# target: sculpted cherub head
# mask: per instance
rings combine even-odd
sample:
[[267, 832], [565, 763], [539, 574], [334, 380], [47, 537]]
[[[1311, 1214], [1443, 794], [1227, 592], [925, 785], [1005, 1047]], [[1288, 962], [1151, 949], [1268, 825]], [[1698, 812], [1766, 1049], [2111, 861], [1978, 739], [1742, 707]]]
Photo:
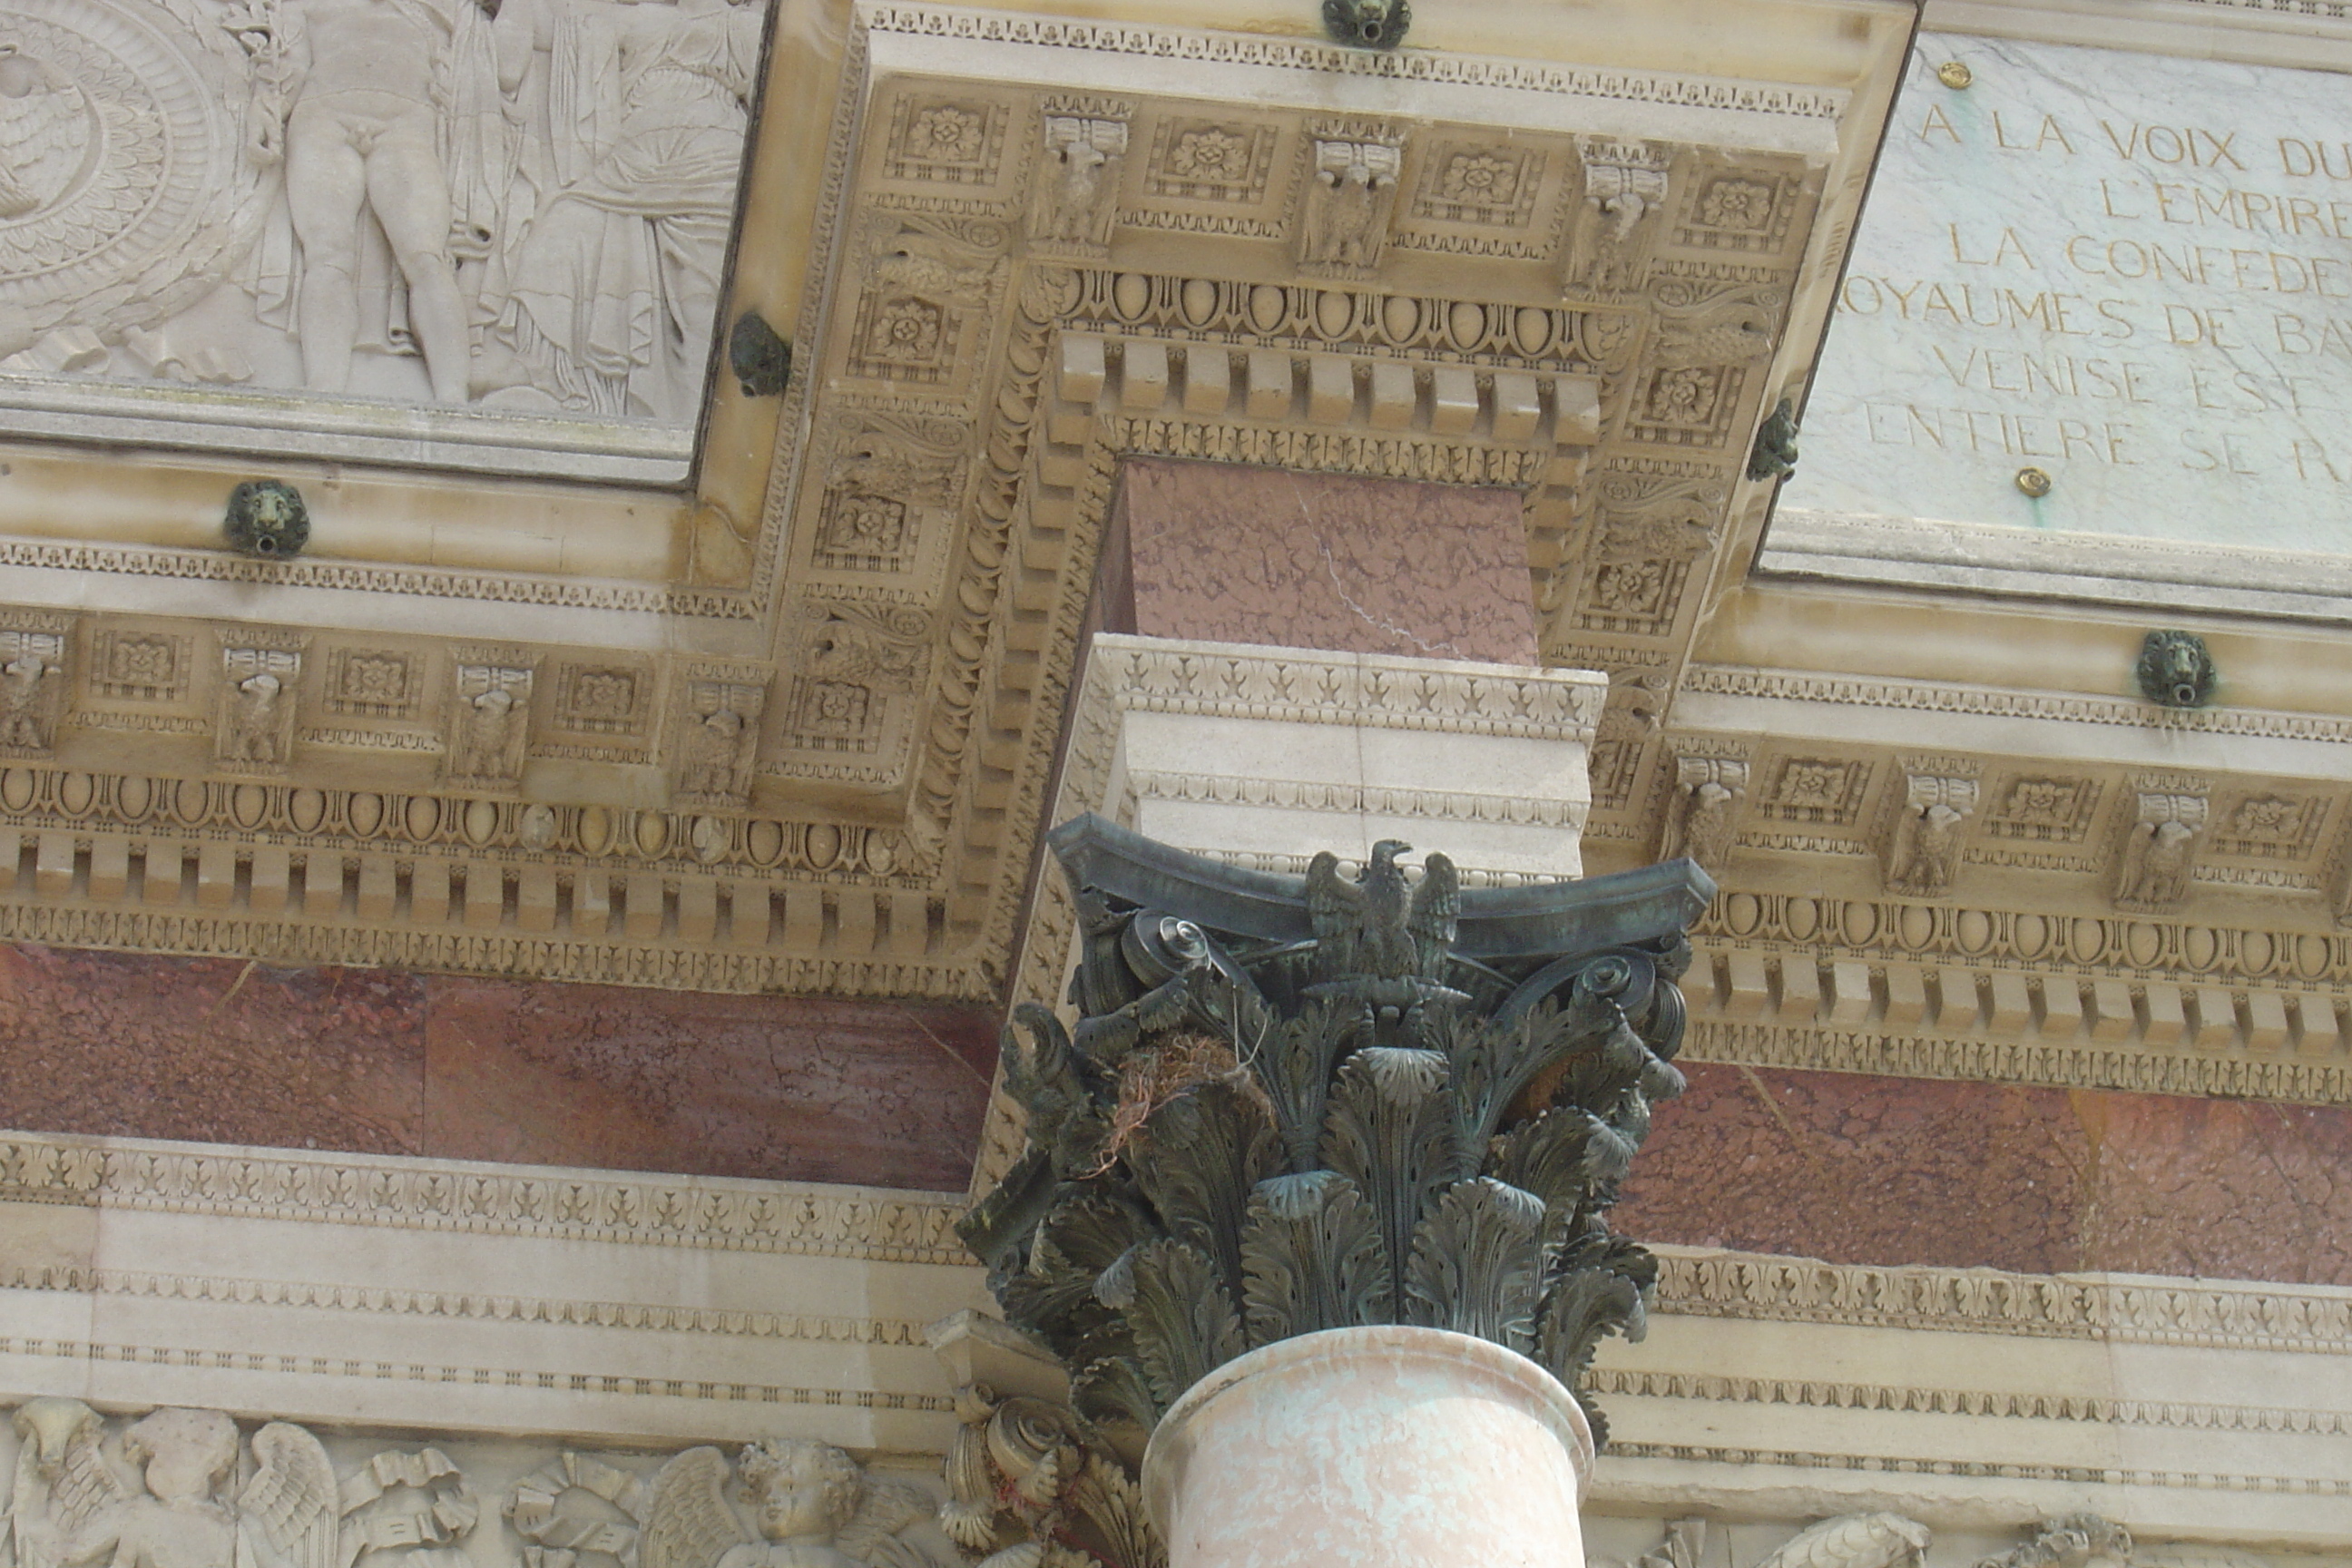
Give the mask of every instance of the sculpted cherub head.
[[165, 1503], [196, 1503], [209, 1500], [215, 1487], [236, 1465], [240, 1438], [236, 1423], [221, 1412], [183, 1408], [166, 1408], [154, 1411], [128, 1428], [123, 1446], [124, 1458], [143, 1467], [148, 1490]]
[[776, 1542], [797, 1541], [828, 1542], [856, 1517], [865, 1492], [864, 1474], [856, 1463], [838, 1448], [810, 1440], [772, 1438], [746, 1447], [739, 1464], [746, 1492], [757, 1510], [758, 1526], [764, 1539]]

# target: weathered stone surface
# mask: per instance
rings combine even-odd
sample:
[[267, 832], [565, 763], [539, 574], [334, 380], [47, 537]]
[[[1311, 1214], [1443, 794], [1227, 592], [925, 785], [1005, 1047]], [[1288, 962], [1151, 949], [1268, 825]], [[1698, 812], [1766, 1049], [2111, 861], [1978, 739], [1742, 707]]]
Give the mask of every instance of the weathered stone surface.
[[2093, 1271], [2245, 1279], [2292, 1284], [2352, 1286], [2352, 1197], [2341, 1177], [2352, 1159], [2352, 1114], [2337, 1109], [1683, 1063], [1691, 1085], [1684, 1098], [1664, 1105], [1614, 1223], [1653, 1240], [1814, 1257], [1836, 1263], [2003, 1268], [2030, 1273]]
[[18, 945], [0, 948], [0, 1124], [50, 1131], [932, 1189], [959, 1188], [967, 1181], [995, 1055], [994, 1021], [982, 1010], [929, 1005], [707, 995], [614, 987], [475, 980], [379, 970], [296, 969]]
[[1206, 464], [1131, 459], [1122, 469], [1120, 500], [1132, 567], [1134, 630], [1147, 636], [1528, 665], [1538, 663], [1535, 616], [1528, 587], [1523, 498], [1508, 490]]

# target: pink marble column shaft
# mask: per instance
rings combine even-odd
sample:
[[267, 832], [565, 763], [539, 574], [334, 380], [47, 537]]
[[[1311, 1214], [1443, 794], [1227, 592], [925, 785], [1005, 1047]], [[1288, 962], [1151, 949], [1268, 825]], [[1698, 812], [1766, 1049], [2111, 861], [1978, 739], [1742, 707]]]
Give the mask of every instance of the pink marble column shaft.
[[1565, 1389], [1533, 1362], [1496, 1344], [1450, 1331], [1402, 1325], [1321, 1331], [1269, 1345], [1220, 1367], [1182, 1396], [1155, 1431], [1143, 1464], [1146, 1506], [1180, 1568], [1583, 1568], [1579, 1509], [1593, 1462], [1590, 1426]]

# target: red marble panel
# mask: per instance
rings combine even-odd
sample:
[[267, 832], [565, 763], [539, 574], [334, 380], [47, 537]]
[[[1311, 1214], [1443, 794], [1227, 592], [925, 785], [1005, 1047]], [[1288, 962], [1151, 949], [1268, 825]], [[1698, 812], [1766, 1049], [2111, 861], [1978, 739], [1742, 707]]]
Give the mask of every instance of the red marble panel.
[[993, 1025], [971, 1009], [856, 1001], [768, 998], [436, 977], [428, 1028], [425, 1149], [436, 1156], [939, 1189], [961, 1187], [968, 1180], [995, 1057]]
[[1536, 663], [1538, 648], [1520, 496], [1517, 491], [1306, 473], [1233, 465], [1136, 459], [1122, 468], [1119, 510], [1129, 545], [1134, 625], [1127, 629], [1150, 636], [1520, 664]]
[[1616, 1218], [1620, 1229], [1640, 1239], [1807, 1256], [1840, 1262], [1993, 1267], [2031, 1272], [2091, 1270], [2352, 1286], [2352, 1110], [1685, 1064], [1691, 1092], [1660, 1108]]
[[279, 969], [236, 961], [176, 959], [26, 945], [0, 945], [0, 1125], [55, 1131], [403, 1154], [422, 1153], [425, 982], [415, 975], [341, 968]]
[[939, 1189], [967, 1182], [995, 1060], [995, 1021], [982, 1010], [938, 1005], [708, 994], [344, 969], [272, 969], [257, 963], [0, 945], [0, 1126], [52, 1131]]
[[2094, 1267], [2122, 1272], [2235, 1278], [2340, 1286], [2352, 1285], [2352, 1113], [2337, 1109], [2143, 1095], [2076, 1095], [2077, 1111], [2094, 1140], [2095, 1177], [2084, 1230]]
[[1688, 1093], [1660, 1107], [1614, 1223], [1637, 1239], [1813, 1257], [1833, 1261], [2060, 1271], [2084, 1267], [2081, 1226], [2091, 1144], [2063, 1091], [1844, 1074], [1760, 1070], [1692, 1062]]

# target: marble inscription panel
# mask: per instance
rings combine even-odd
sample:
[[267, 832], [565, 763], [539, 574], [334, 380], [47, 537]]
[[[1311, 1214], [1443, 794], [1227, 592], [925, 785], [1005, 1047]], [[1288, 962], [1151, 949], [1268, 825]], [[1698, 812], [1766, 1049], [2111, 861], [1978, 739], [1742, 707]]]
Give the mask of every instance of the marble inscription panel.
[[2342, 552], [2352, 539], [2352, 124], [2339, 75], [1969, 37], [1923, 35], [1861, 226], [1804, 424], [1801, 463], [1780, 497], [1780, 510], [2000, 525], [2309, 552]]
[[183, 422], [230, 426], [293, 390], [334, 411], [337, 432], [381, 404], [466, 410], [499, 427], [507, 443], [535, 420], [573, 434], [583, 423], [641, 430], [685, 451], [702, 398], [756, 83], [767, 0], [0, 0], [0, 409], [135, 417], [161, 384]]

